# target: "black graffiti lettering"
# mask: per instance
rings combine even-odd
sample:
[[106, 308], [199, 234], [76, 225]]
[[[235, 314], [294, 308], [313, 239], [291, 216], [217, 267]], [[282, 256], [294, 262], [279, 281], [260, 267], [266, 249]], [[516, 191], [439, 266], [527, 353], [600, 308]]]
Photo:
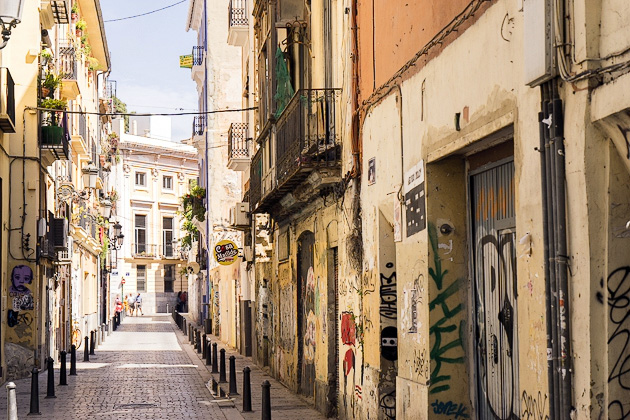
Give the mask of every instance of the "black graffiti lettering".
[[[624, 266], [612, 271], [608, 277], [607, 282], [609, 314], [610, 323], [613, 330], [608, 340], [609, 352], [614, 362], [610, 363], [610, 368], [608, 380], [611, 394], [617, 396], [630, 390], [630, 266]], [[609, 404], [609, 419], [625, 419], [630, 418], [630, 411], [626, 412], [624, 408], [627, 404], [614, 398]]]
[[396, 419], [396, 391], [395, 389], [390, 392], [383, 395], [380, 400], [380, 407], [387, 419]]
[[453, 401], [444, 402], [437, 400], [433, 403], [430, 404], [433, 409], [434, 414], [441, 414], [451, 416], [455, 419], [462, 418], [469, 418], [469, 414], [466, 412], [467, 408], [463, 403], [458, 404], [451, 402]]
[[396, 272], [394, 272], [388, 277], [381, 273], [380, 276], [380, 295], [381, 299], [380, 308], [380, 315], [385, 318], [394, 320], [397, 319], [397, 291]]
[[522, 419], [527, 420], [549, 420], [549, 417], [546, 413], [546, 408], [548, 397], [545, 393], [544, 397], [539, 390], [537, 397], [528, 394], [527, 391], [523, 391], [522, 396]]

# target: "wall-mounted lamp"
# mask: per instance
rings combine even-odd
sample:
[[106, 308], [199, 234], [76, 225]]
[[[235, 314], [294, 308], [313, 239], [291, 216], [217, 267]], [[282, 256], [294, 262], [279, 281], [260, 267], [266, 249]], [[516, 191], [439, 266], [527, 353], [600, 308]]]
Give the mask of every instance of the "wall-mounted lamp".
[[112, 201], [106, 198], [104, 198], [100, 200], [100, 205], [101, 215], [103, 218], [108, 219], [111, 217], [112, 209]]
[[90, 161], [87, 165], [82, 168], [82, 174], [84, 188], [91, 190], [96, 189], [96, 184], [98, 176], [99, 171], [97, 167]]
[[5, 47], [10, 37], [12, 28], [16, 28], [21, 21], [23, 7], [26, 0], [3, 0], [0, 3], [0, 23], [2, 27], [2, 31], [1, 32], [3, 41], [0, 45], [0, 49]]

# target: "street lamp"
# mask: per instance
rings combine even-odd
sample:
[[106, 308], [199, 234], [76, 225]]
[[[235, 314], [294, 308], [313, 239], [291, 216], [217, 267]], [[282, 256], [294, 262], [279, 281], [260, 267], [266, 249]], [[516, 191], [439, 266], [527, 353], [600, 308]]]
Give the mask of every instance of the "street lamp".
[[101, 214], [101, 216], [106, 219], [108, 219], [111, 217], [112, 207], [112, 201], [106, 198], [104, 198], [100, 200]]
[[96, 184], [99, 171], [97, 167], [90, 161], [87, 165], [82, 168], [82, 173], [84, 189], [85, 188], [92, 190], [96, 189]]
[[26, 0], [2, 0], [0, 3], [0, 23], [2, 27], [2, 31], [1, 32], [3, 41], [0, 45], [0, 49], [3, 49], [7, 44], [11, 34], [11, 28], [16, 28], [21, 21], [23, 7]]

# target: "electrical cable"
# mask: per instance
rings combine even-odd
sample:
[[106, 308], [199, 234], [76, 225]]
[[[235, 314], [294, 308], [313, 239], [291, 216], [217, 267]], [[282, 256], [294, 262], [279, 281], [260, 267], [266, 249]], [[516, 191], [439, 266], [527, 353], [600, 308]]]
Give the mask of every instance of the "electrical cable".
[[25, 109], [31, 109], [49, 112], [64, 112], [68, 114], [96, 115], [99, 116], [138, 116], [142, 117], [151, 116], [175, 116], [198, 115], [204, 115], [220, 113], [238, 112], [242, 112], [256, 110], [257, 107], [242, 108], [236, 109], [227, 109], [208, 111], [185, 112], [173, 113], [124, 113], [112, 112], [114, 113], [106, 112], [98, 112], [80, 111], [64, 110], [36, 107], [28, 107]]
[[187, 0], [183, 0], [178, 2], [164, 7], [140, 14], [121, 18], [106, 20], [102, 21], [105, 23], [120, 21], [145, 16], [170, 8], [185, 2]]

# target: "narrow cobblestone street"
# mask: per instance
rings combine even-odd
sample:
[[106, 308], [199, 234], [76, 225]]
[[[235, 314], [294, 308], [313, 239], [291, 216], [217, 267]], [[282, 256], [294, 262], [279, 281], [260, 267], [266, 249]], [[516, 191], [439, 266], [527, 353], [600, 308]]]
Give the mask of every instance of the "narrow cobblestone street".
[[[242, 418], [234, 408], [220, 409], [206, 386], [210, 376], [207, 371], [193, 355], [189, 345], [181, 343], [185, 339], [176, 329], [168, 315], [127, 317], [117, 331], [112, 333], [90, 358], [90, 362], [77, 362], [78, 376], [68, 376], [68, 386], [59, 386], [58, 366], [55, 370], [56, 399], [45, 399], [47, 372], [42, 372], [39, 377], [41, 419], [85, 419], [89, 418], [128, 419], [223, 419]], [[29, 411], [30, 393], [30, 378], [16, 381], [19, 418], [26, 418]], [[0, 411], [6, 412], [6, 395], [0, 402]], [[77, 360], [83, 360], [83, 346], [77, 353]]]

